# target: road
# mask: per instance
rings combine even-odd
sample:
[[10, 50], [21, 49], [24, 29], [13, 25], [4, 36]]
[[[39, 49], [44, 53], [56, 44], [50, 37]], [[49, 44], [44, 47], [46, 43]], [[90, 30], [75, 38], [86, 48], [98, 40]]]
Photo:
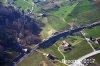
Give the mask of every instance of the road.
[[81, 32], [85, 39], [93, 50], [94, 52], [95, 50], [91, 43], [89, 38], [86, 38], [86, 34], [85, 33], [81, 31]]
[[64, 56], [63, 52], [61, 52], [60, 48], [61, 44], [58, 48], [58, 50], [63, 57], [62, 61], [65, 65], [66, 63], [65, 59], [66, 60], [65, 54]]
[[75, 62], [68, 66], [79, 66], [83, 65], [84, 66], [81, 62], [83, 62], [81, 61], [87, 58], [95, 55], [100, 53], [100, 50], [96, 50], [98, 51], [94, 51], [88, 54], [83, 56], [80, 58]]
[[79, 61], [83, 61], [82, 60], [95, 55], [99, 53], [100, 53], [100, 50], [96, 50], [98, 51], [95, 51], [84, 56], [78, 59]]

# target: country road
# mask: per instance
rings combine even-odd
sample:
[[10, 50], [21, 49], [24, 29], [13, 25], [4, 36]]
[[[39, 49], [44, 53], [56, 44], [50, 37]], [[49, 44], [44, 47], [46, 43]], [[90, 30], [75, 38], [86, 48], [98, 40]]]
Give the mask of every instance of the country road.
[[89, 38], [86, 38], [86, 34], [85, 33], [81, 31], [82, 34], [87, 42], [93, 50], [94, 52], [95, 50], [91, 43]]
[[[82, 60], [83, 60], [87, 58], [95, 55], [100, 53], [100, 50], [96, 50], [98, 51], [94, 51], [88, 54], [83, 56], [80, 58], [75, 62], [68, 66], [81, 66], [82, 65], [83, 66], [82, 62], [81, 64]], [[85, 65], [84, 64], [84, 66], [85, 66]]]

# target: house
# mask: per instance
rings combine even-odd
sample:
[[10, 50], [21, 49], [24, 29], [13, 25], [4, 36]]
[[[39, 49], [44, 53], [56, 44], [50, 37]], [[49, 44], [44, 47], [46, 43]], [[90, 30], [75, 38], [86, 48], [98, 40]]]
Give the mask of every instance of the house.
[[24, 50], [22, 51], [26, 53], [28, 50], [27, 48], [21, 50]]
[[32, 49], [31, 48], [27, 48], [23, 47], [22, 50], [23, 53], [29, 53]]
[[43, 55], [47, 57], [49, 61], [50, 60], [53, 60], [58, 59], [56, 57], [50, 54], [43, 53]]
[[64, 47], [64, 51], [67, 51], [72, 50], [72, 45], [67, 42], [64, 40], [63, 39], [62, 44]]
[[38, 17], [45, 17], [48, 16], [44, 13], [38, 13]]
[[90, 37], [90, 41], [94, 41], [96, 40], [92, 37]]
[[98, 44], [100, 44], [100, 36], [98, 39], [97, 37], [95, 42]]
[[64, 40], [63, 39], [62, 44], [64, 47], [68, 47], [69, 43]]
[[55, 60], [57, 58], [53, 56], [54, 55], [48, 54], [47, 58], [50, 60]]

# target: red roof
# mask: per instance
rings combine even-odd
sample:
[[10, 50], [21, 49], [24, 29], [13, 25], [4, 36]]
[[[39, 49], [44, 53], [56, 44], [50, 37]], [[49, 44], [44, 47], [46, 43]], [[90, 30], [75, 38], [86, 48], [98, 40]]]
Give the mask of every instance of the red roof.
[[99, 42], [100, 42], [100, 38], [95, 39]]
[[95, 39], [97, 40], [96, 41], [100, 44], [100, 37]]
[[63, 39], [62, 44], [63, 44], [65, 48], [66, 47], [70, 44], [64, 40]]

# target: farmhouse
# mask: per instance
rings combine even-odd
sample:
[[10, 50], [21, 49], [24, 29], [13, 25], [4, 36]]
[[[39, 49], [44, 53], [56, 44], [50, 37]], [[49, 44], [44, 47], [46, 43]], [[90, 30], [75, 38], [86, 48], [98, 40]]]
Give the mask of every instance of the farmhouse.
[[55, 57], [53, 55], [49, 54], [48, 54], [47, 58], [50, 60], [55, 60]]
[[95, 42], [98, 44], [100, 44], [100, 36], [98, 39], [97, 37]]
[[64, 40], [61, 42], [64, 47], [64, 51], [72, 50], [72, 45], [67, 42], [67, 41]]

